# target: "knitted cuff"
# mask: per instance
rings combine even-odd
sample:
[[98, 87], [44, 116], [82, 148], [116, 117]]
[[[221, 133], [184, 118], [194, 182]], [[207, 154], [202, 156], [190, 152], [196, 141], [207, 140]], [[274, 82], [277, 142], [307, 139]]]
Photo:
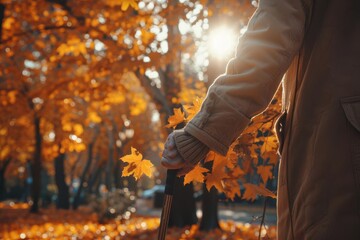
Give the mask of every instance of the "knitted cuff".
[[182, 129], [180, 130], [175, 130], [174, 133], [174, 137], [175, 143], [179, 153], [185, 161], [186, 163], [194, 165], [198, 163], [200, 161], [204, 159], [209, 151], [209, 148], [204, 144], [196, 138], [186, 132]]

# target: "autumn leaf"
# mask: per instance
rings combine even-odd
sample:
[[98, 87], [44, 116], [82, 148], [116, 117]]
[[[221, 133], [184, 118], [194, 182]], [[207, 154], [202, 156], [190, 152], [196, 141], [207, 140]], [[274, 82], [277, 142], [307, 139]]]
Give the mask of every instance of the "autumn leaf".
[[206, 175], [206, 187], [209, 192], [212, 187], [215, 187], [218, 191], [223, 192], [225, 191], [222, 180], [228, 177], [227, 173], [225, 172], [224, 167], [214, 167], [213, 165], [212, 172]]
[[239, 178], [241, 176], [245, 175], [244, 169], [243, 171], [239, 166], [236, 166], [233, 170], [232, 168], [231, 175], [233, 178]]
[[202, 167], [198, 164], [189, 172], [185, 175], [184, 180], [184, 185], [188, 184], [189, 183], [194, 181], [196, 182], [203, 183], [205, 178], [204, 173], [210, 172], [209, 171], [209, 170], [205, 168]]
[[192, 103], [192, 105], [185, 105], [184, 107], [187, 113], [187, 117], [186, 120], [189, 121], [199, 112], [203, 101], [203, 99], [196, 97], [196, 98]]
[[272, 178], [273, 174], [272, 173], [272, 166], [266, 165], [268, 166], [261, 165], [257, 167], [257, 172], [261, 177], [262, 181], [263, 179], [264, 184], [266, 183], [268, 179]]
[[245, 191], [243, 195], [243, 199], [252, 201], [255, 200], [257, 195], [263, 195], [261, 196], [276, 198], [276, 195], [272, 192], [264, 187], [249, 183], [244, 183]]
[[207, 163], [205, 162], [213, 161], [215, 157], [215, 152], [213, 151], [209, 151], [206, 157], [205, 158], [204, 162]]
[[224, 181], [224, 186], [226, 196], [232, 200], [234, 200], [234, 199], [236, 195], [240, 197], [241, 195], [240, 186], [237, 180], [235, 179], [230, 179], [232, 180], [228, 180]]
[[272, 137], [267, 137], [263, 144], [261, 148], [261, 153], [264, 154], [265, 152], [276, 151], [277, 147], [278, 147], [277, 140], [275, 136], [270, 136]]
[[141, 153], [136, 150], [135, 148], [131, 147], [131, 154], [129, 155], [127, 155], [121, 158], [122, 161], [128, 163], [136, 163], [142, 160], [143, 157]]
[[143, 159], [143, 158], [142, 154], [135, 149], [136, 148], [131, 147], [131, 154], [123, 157], [120, 159], [124, 162], [129, 164], [123, 168], [122, 175], [124, 177], [133, 175], [137, 181], [144, 173], [147, 177], [152, 177], [153, 173], [153, 165], [149, 160]]
[[178, 124], [183, 122], [185, 119], [184, 114], [181, 109], [182, 108], [174, 108], [174, 115], [170, 116], [168, 120], [169, 124], [166, 125], [167, 128], [171, 128], [171, 127], [175, 128]]
[[153, 171], [152, 166], [153, 168], [153, 164], [148, 160], [144, 159], [139, 162], [134, 170], [134, 173], [133, 173], [136, 180], [137, 180], [144, 174], [149, 177], [152, 177]]
[[[224, 192], [223, 182], [222, 181], [220, 175], [219, 175], [215, 173], [211, 173], [206, 176], [206, 187], [209, 192], [213, 186], [214, 187], [220, 192]], [[224, 173], [225, 175], [226, 177], [226, 173]]]
[[276, 165], [278, 163], [279, 159], [279, 155], [274, 151], [269, 151], [271, 152], [266, 152], [263, 154], [262, 155], [263, 159], [267, 160], [268, 164], [272, 164]]

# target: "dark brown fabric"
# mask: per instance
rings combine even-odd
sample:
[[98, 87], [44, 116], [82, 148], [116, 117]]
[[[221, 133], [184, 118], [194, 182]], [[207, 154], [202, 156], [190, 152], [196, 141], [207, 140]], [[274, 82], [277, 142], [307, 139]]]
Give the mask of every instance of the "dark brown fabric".
[[[360, 159], [358, 150], [360, 146], [360, 61], [358, 60], [360, 52], [360, 6], [359, 1], [323, 0], [314, 1], [311, 21], [304, 39], [303, 45], [299, 53], [299, 62], [294, 61], [290, 69], [293, 74], [288, 75], [285, 81], [285, 91], [288, 97], [285, 104], [287, 113], [284, 148], [280, 168], [281, 182], [279, 188], [279, 226], [284, 226], [292, 219], [294, 239], [360, 239], [359, 188], [359, 173]], [[293, 239], [290, 232], [286, 229], [279, 228], [279, 239]], [[281, 212], [285, 208], [290, 210]]]

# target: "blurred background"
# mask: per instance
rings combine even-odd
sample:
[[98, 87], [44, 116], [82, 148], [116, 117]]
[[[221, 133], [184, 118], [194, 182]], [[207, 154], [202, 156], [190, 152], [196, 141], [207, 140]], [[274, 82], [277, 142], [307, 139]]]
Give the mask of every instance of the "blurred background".
[[[88, 213], [95, 213], [99, 222], [105, 222], [112, 219], [130, 219], [133, 214], [159, 217], [164, 189], [165, 170], [159, 164], [164, 141], [172, 129], [165, 127], [174, 109], [199, 102], [205, 96], [207, 89], [218, 75], [224, 73], [227, 61], [234, 56], [238, 39], [246, 30], [246, 24], [258, 5], [256, 0], [182, 0], [176, 1], [152, 0], [0, 0], [0, 198], [1, 202], [0, 219], [5, 223], [12, 217], [10, 209], [24, 209], [28, 212], [37, 213], [50, 209], [56, 215], [55, 209], [76, 210]], [[214, 188], [209, 191], [200, 183], [183, 185], [180, 178], [170, 226], [182, 227], [195, 224], [206, 214], [199, 225], [199, 229], [208, 230], [219, 228], [219, 210], [221, 219], [245, 221], [241, 216], [247, 217], [251, 221], [253, 216], [262, 214], [264, 201], [268, 201], [268, 207], [272, 208], [269, 220], [270, 225], [275, 223], [275, 199], [254, 197], [255, 204], [240, 198], [245, 189], [243, 185], [236, 185], [239, 194], [231, 200]], [[236, 159], [246, 174], [241, 180], [265, 186], [272, 191], [276, 191], [276, 168], [278, 159], [275, 153], [267, 158], [260, 156], [268, 137], [275, 137], [271, 131], [274, 117], [279, 109], [280, 103], [275, 99], [272, 103], [274, 108], [270, 114], [262, 116], [271, 124], [256, 125], [251, 139], [247, 138], [240, 147], [248, 157], [239, 154]], [[154, 165], [153, 177], [143, 177], [137, 181], [132, 177], [122, 177], [122, 172], [126, 164], [119, 159], [130, 152], [132, 146]], [[268, 166], [266, 175], [258, 171], [260, 165]], [[237, 219], [233, 212], [246, 211]], [[9, 226], [2, 228], [3, 233], [12, 230]]]

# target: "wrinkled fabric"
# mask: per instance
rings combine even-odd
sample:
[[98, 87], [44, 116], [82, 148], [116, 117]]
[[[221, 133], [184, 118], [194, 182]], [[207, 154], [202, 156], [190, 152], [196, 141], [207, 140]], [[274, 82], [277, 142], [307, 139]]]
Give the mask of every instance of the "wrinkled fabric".
[[314, 240], [360, 239], [360, 60], [360, 2], [356, 0], [308, 0], [260, 0], [259, 6], [249, 23], [247, 32], [239, 39], [236, 57], [229, 62], [225, 74], [218, 77], [211, 86], [199, 113], [185, 126], [185, 131], [198, 139], [211, 149], [225, 155], [230, 145], [244, 129], [253, 117], [263, 111], [268, 105], [286, 72], [283, 83], [283, 109], [284, 113], [277, 123], [277, 128], [281, 147], [280, 152], [282, 156], [279, 169], [278, 190], [278, 240]]

